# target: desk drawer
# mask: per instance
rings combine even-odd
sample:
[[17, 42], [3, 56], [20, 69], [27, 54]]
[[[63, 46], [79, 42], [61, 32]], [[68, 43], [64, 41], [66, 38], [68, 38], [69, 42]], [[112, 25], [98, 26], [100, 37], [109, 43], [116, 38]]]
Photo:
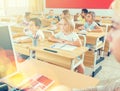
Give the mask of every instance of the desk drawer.
[[86, 43], [89, 44], [96, 45], [97, 38], [88, 36], [86, 38]]
[[95, 58], [94, 52], [90, 51], [88, 51], [85, 53], [84, 60], [84, 65], [88, 67], [92, 67], [94, 63], [94, 56]]
[[38, 52], [36, 50], [36, 57], [39, 59], [53, 64], [64, 67], [65, 68], [70, 69], [72, 60], [69, 58], [68, 58], [58, 55], [55, 54], [55, 55], [52, 53], [42, 51]]

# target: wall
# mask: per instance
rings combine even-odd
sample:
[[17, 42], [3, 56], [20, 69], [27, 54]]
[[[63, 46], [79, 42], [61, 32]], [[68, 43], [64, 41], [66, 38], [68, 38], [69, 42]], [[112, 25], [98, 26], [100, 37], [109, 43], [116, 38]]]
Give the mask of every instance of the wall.
[[[97, 14], [95, 15], [102, 16], [112, 16], [112, 10], [110, 9], [88, 9], [89, 11], [93, 11]], [[46, 0], [44, 0], [44, 13], [49, 13], [47, 12], [51, 9], [55, 9], [54, 10], [56, 14], [61, 14], [62, 10], [67, 9], [69, 9], [67, 8], [46, 8]], [[81, 8], [76, 8], [78, 9], [73, 8], [69, 8], [71, 15], [72, 14], [73, 15], [77, 13], [81, 12]]]
[[46, 0], [46, 7], [49, 8], [82, 8], [97, 9], [108, 9], [110, 5], [113, 0], [52, 0], [52, 3], [51, 0]]
[[[110, 9], [87, 9], [90, 11], [94, 11], [97, 16], [112, 16], [112, 10]], [[44, 11], [44, 13], [48, 13], [49, 10], [52, 9], [54, 10], [55, 14], [61, 14], [62, 10], [66, 9], [67, 8], [62, 9], [64, 8], [60, 9], [54, 8], [45, 8]], [[81, 9], [69, 9], [71, 14], [73, 15], [77, 13], [80, 13], [81, 11]]]

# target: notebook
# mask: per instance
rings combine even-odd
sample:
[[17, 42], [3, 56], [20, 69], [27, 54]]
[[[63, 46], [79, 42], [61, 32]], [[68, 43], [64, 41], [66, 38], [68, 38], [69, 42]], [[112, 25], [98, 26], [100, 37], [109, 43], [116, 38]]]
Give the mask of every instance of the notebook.
[[[13, 41], [11, 35], [10, 27], [5, 25], [0, 25], [0, 81], [5, 82], [9, 85], [13, 87], [17, 87], [18, 88], [31, 81], [32, 81], [33, 77], [35, 82], [36, 80], [37, 82], [38, 83], [34, 84], [35, 87], [34, 90], [37, 86], [37, 88], [40, 87], [38, 88], [43, 90], [41, 91], [43, 91], [49, 87], [47, 86], [50, 86], [54, 81], [50, 79], [43, 75], [39, 74], [38, 73], [36, 77], [36, 74], [32, 74], [34, 75], [28, 78], [25, 74], [24, 72], [24, 74], [18, 70], [18, 65], [17, 60], [14, 49], [13, 45]], [[42, 81], [39, 79], [44, 79], [44, 81]], [[33, 85], [33, 84], [32, 82], [31, 85]], [[47, 83], [44, 83], [45, 82]], [[40, 85], [41, 84], [43, 85]]]
[[50, 47], [52, 48], [63, 49], [61, 50], [72, 51], [74, 50], [78, 47], [70, 45], [69, 45], [62, 43], [55, 43]]

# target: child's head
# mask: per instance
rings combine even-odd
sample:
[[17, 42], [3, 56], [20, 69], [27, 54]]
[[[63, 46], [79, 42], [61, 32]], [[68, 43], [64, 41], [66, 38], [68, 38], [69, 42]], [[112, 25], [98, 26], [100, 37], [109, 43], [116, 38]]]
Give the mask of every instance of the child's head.
[[75, 27], [75, 25], [71, 18], [69, 17], [63, 17], [62, 21], [61, 22], [61, 26], [62, 24], [63, 31], [70, 33], [74, 31]]
[[88, 10], [86, 9], [82, 9], [81, 14], [81, 15], [84, 19], [85, 17], [88, 12]]
[[49, 13], [50, 16], [53, 16], [54, 14], [54, 10], [50, 10]]
[[38, 29], [39, 31], [39, 29], [41, 25], [41, 23], [40, 19], [36, 18], [31, 18], [30, 21], [29, 27], [32, 32], [36, 32]]
[[86, 16], [86, 21], [89, 22], [93, 22], [95, 18], [95, 13], [93, 11], [89, 11]]
[[28, 21], [31, 17], [31, 13], [29, 12], [25, 12], [25, 17]]
[[62, 17], [66, 17], [70, 16], [70, 14], [69, 10], [63, 10], [62, 13]]

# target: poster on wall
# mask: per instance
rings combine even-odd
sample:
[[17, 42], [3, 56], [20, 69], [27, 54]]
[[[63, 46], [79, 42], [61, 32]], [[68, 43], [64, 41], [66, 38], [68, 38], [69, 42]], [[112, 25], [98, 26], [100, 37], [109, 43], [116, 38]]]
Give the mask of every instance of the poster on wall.
[[97, 9], [108, 9], [110, 5], [113, 0], [46, 0], [46, 8], [82, 8]]

